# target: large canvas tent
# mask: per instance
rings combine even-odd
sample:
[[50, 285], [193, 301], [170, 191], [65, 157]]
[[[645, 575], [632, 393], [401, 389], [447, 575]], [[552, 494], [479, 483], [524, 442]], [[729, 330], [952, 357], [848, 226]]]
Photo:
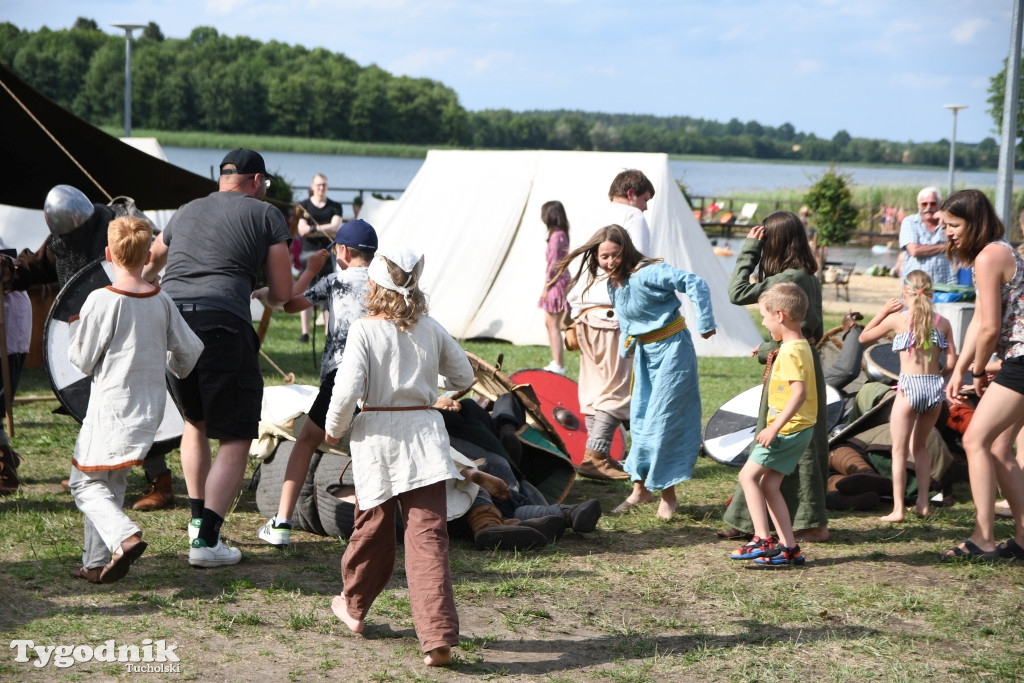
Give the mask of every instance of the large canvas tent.
[[[557, 199], [565, 205], [571, 227], [570, 242], [575, 248], [607, 223], [608, 188], [616, 174], [627, 168], [641, 169], [655, 185], [655, 195], [645, 215], [651, 228], [652, 255], [706, 278], [711, 289], [718, 333], [706, 341], [693, 334], [698, 356], [746, 356], [762, 339], [747, 310], [728, 303], [727, 276], [670, 171], [666, 154], [531, 151], [432, 151], [401, 199], [384, 206], [376, 202], [367, 203], [360, 215], [377, 228], [382, 245], [407, 245], [422, 250], [427, 258], [423, 281], [433, 315], [457, 338], [486, 337], [504, 339], [517, 344], [547, 344], [543, 313], [538, 307], [545, 275], [545, 227], [539, 218], [542, 204]], [[692, 303], [683, 295], [683, 312], [688, 320], [696, 319]]]
[[0, 141], [0, 206], [0, 236], [8, 246], [36, 250], [48, 234], [40, 212], [49, 189], [58, 184], [68, 184], [80, 189], [95, 203], [105, 203], [117, 195], [131, 196], [152, 219], [155, 210], [173, 210], [187, 202], [217, 190], [216, 182], [178, 167], [109, 135], [65, 110], [25, 83], [4, 66], [0, 64], [0, 118], [5, 126]]

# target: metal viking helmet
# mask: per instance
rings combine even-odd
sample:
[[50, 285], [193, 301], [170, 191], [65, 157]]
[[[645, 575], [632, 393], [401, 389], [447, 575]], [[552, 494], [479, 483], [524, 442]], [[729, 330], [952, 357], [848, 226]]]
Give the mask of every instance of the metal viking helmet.
[[95, 210], [94, 204], [78, 189], [69, 185], [57, 185], [50, 190], [44, 202], [44, 218], [51, 232], [56, 235], [66, 235], [85, 224], [92, 216]]

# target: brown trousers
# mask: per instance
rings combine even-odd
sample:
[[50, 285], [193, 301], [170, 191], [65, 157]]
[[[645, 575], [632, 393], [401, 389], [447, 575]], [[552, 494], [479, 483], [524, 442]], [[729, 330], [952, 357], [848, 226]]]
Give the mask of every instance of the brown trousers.
[[396, 555], [395, 515], [400, 511], [405, 527], [405, 566], [414, 626], [424, 653], [442, 646], [458, 646], [459, 623], [454, 601], [448, 554], [447, 516], [445, 482], [439, 482], [400, 494], [368, 510], [362, 510], [356, 503], [354, 530], [341, 562], [341, 570], [347, 607], [353, 617], [363, 620], [377, 596], [383, 591], [392, 576]]

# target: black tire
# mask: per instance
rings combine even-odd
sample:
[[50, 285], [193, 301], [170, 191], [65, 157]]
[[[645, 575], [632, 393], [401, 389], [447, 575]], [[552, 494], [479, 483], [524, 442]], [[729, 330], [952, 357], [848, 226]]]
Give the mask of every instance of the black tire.
[[[256, 498], [257, 506], [261, 514], [268, 519], [277, 513], [286, 469], [295, 442], [286, 440], [281, 442], [274, 454], [261, 463], [259, 480], [256, 489]], [[321, 523], [314, 494], [315, 476], [321, 462], [322, 454], [315, 451], [310, 462], [309, 471], [301, 489], [292, 517], [292, 529], [302, 530], [319, 535], [327, 535]]]

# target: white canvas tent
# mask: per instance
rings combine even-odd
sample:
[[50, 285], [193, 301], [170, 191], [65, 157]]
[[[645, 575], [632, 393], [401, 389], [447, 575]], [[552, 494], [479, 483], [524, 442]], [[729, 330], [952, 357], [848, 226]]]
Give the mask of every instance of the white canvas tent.
[[[519, 344], [547, 345], [543, 311], [537, 307], [545, 276], [545, 227], [540, 219], [541, 204], [556, 199], [564, 203], [571, 226], [570, 241], [573, 248], [586, 241], [595, 230], [607, 224], [608, 187], [617, 173], [628, 168], [640, 169], [651, 179], [656, 192], [645, 215], [651, 228], [652, 255], [706, 278], [711, 289], [718, 333], [707, 341], [694, 334], [698, 356], [746, 356], [762, 339], [747, 310], [727, 302], [727, 276], [669, 170], [667, 154], [532, 151], [432, 151], [400, 200], [391, 203], [367, 202], [359, 215], [377, 228], [381, 245], [408, 245], [427, 255], [423, 284], [430, 301], [431, 313], [457, 338], [493, 337]], [[692, 304], [682, 295], [683, 312], [688, 320], [696, 319]]]

